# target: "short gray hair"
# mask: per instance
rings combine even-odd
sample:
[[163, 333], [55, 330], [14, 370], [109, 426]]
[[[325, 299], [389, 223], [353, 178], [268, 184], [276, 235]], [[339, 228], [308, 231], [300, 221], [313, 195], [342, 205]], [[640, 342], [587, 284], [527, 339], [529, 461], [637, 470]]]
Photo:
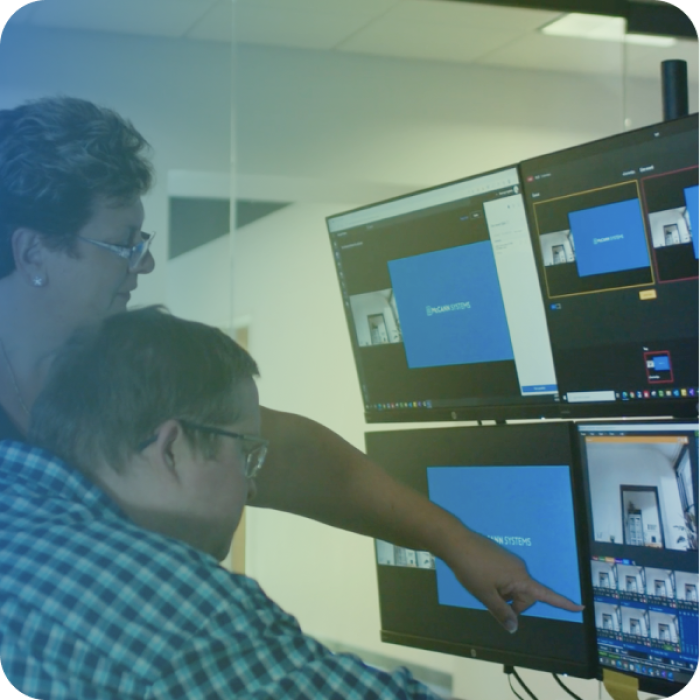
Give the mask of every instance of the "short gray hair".
[[76, 233], [90, 220], [96, 199], [103, 198], [122, 205], [146, 193], [152, 185], [153, 169], [147, 154], [150, 150], [149, 144], [130, 122], [111, 110], [81, 99], [66, 97], [54, 97], [31, 101], [9, 110], [0, 110], [0, 278], [7, 276], [15, 269], [11, 240], [13, 232], [20, 227], [28, 227], [40, 232], [48, 243], [56, 249], [74, 252]]
[[[202, 424], [221, 426], [236, 422], [238, 411], [237, 388], [241, 381], [258, 375], [258, 368], [252, 357], [221, 330], [172, 316], [162, 307], [149, 307], [118, 314], [76, 332], [54, 360], [47, 382], [32, 409], [29, 439], [89, 475], [102, 461], [119, 472], [142, 443], [167, 419], [180, 419]], [[211, 454], [218, 444], [217, 439], [184, 428], [188, 439], [199, 449]]]

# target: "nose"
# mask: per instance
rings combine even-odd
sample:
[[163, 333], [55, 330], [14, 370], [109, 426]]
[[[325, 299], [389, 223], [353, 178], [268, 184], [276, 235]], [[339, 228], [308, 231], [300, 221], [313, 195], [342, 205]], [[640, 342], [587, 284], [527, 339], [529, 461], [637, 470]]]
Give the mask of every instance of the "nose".
[[137, 274], [150, 274], [154, 270], [155, 266], [155, 261], [153, 256], [150, 250], [149, 250], [144, 257], [137, 268], [133, 271]]

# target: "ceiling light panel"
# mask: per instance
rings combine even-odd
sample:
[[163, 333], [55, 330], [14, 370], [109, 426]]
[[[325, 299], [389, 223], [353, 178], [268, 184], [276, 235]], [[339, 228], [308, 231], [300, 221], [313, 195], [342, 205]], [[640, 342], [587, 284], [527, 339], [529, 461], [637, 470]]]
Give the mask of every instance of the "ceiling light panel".
[[575, 37], [594, 40], [623, 41], [626, 30], [626, 20], [621, 17], [614, 17], [588, 14], [570, 13], [541, 28], [542, 33], [551, 36]]
[[571, 37], [592, 40], [621, 42], [653, 46], [673, 46], [676, 42], [675, 38], [641, 34], [627, 34], [626, 27], [626, 22], [625, 18], [589, 14], [569, 13], [542, 27], [541, 32], [548, 36]]

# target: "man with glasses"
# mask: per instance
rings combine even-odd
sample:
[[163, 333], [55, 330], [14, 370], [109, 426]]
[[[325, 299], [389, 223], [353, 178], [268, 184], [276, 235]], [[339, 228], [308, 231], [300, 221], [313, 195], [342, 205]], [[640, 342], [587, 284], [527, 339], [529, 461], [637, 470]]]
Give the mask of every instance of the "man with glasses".
[[253, 580], [227, 572], [217, 564], [225, 555], [256, 475], [264, 465], [268, 442], [259, 436], [260, 417], [253, 359], [219, 330], [176, 318], [154, 307], [112, 316], [73, 335], [55, 360], [45, 386], [33, 407], [29, 444], [7, 441], [0, 443], [0, 661], [9, 680], [26, 695], [44, 700], [136, 699], [185, 697], [191, 700], [235, 697], [364, 700], [383, 698], [432, 699], [433, 694], [403, 670], [388, 674], [366, 666], [356, 657], [335, 654], [302, 633], [295, 620], [270, 601]]

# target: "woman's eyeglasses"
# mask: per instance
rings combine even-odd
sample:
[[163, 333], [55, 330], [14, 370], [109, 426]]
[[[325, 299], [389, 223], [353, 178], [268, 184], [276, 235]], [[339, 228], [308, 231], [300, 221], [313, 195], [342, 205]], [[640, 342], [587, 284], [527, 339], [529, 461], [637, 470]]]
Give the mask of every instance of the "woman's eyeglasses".
[[133, 246], [113, 244], [78, 235], [78, 239], [109, 251], [128, 261], [128, 268], [131, 273], [140, 267], [149, 250], [150, 245], [156, 235], [141, 231], [141, 240]]

